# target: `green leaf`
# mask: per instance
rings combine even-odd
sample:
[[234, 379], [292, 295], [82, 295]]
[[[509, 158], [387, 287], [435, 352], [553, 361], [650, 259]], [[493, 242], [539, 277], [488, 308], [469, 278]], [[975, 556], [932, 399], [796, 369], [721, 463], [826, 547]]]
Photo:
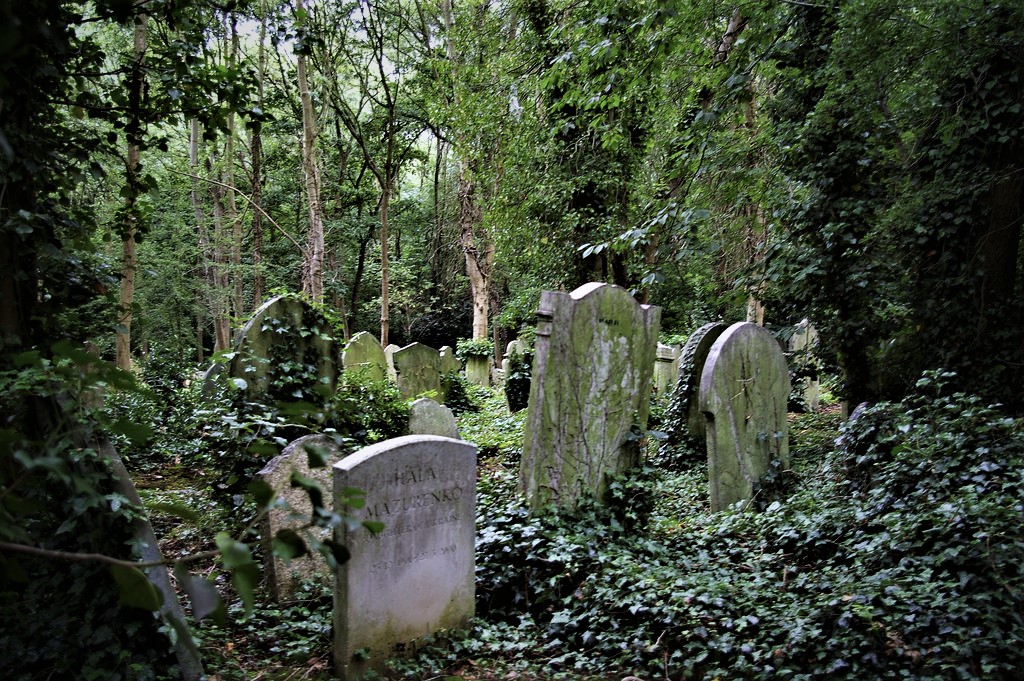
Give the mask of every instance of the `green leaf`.
[[285, 528], [278, 531], [275, 535], [272, 541], [273, 549], [274, 554], [286, 560], [290, 560], [308, 554], [308, 549], [305, 542], [297, 532], [289, 528]]
[[325, 539], [319, 549], [324, 557], [334, 561], [336, 565], [341, 565], [349, 561], [351, 557], [350, 551], [343, 545], [332, 539]]
[[319, 445], [305, 444], [304, 448], [307, 454], [308, 460], [308, 464], [310, 468], [322, 468], [327, 466], [330, 460], [330, 453], [327, 448]]
[[195, 510], [182, 504], [165, 502], [154, 502], [147, 504], [148, 508], [174, 516], [193, 523], [198, 523], [200, 516]]
[[275, 498], [276, 494], [272, 486], [264, 480], [258, 479], [254, 479], [247, 485], [247, 489], [254, 499], [261, 510], [268, 507]]
[[151, 611], [158, 611], [162, 603], [162, 598], [160, 593], [143, 572], [136, 568], [116, 565], [111, 567], [112, 574], [119, 587], [119, 603], [126, 606], [135, 607]]
[[154, 434], [154, 430], [146, 424], [133, 421], [129, 419], [120, 419], [109, 426], [110, 430], [116, 434], [122, 435], [126, 437], [134, 444], [138, 445], [145, 444]]
[[173, 570], [175, 577], [183, 590], [188, 596], [190, 600], [194, 617], [198, 622], [210, 615], [219, 624], [223, 624], [226, 614], [224, 604], [212, 581], [189, 573], [184, 564], [180, 561], [175, 563]]
[[292, 487], [300, 487], [306, 491], [311, 503], [314, 508], [323, 508], [323, 493], [318, 482], [293, 470], [290, 479]]

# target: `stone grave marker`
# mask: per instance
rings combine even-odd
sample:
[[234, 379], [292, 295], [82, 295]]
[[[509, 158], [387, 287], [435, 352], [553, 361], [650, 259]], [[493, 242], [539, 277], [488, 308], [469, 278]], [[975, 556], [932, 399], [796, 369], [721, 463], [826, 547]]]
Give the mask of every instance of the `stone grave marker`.
[[818, 373], [818, 364], [815, 352], [818, 342], [818, 333], [806, 317], [793, 328], [793, 332], [788, 341], [787, 345], [797, 385], [802, 388], [803, 406], [808, 412], [815, 412], [819, 409], [820, 397], [820, 385]]
[[342, 363], [345, 371], [352, 372], [361, 372], [368, 378], [375, 381], [384, 381], [387, 376], [387, 359], [378, 339], [371, 333], [363, 331], [354, 335], [346, 345], [342, 353]]
[[[279, 296], [269, 300], [260, 307], [238, 333], [234, 346], [234, 354], [228, 369], [230, 376], [246, 381], [245, 393], [250, 399], [268, 395], [273, 399], [292, 400], [308, 398], [300, 394], [319, 385], [323, 386], [325, 394], [333, 394], [336, 387], [337, 373], [335, 358], [337, 354], [337, 343], [324, 317], [306, 302], [296, 298]], [[303, 335], [298, 332], [302, 329], [315, 329], [314, 333]]]
[[703, 368], [709, 352], [713, 344], [728, 326], [720, 322], [713, 322], [700, 327], [692, 334], [679, 352], [677, 378], [666, 413], [666, 422], [674, 427], [668, 428], [666, 445], [678, 445], [687, 441], [694, 448], [699, 448], [702, 457], [705, 450], [705, 418], [700, 408], [698, 396]]
[[456, 357], [454, 349], [450, 346], [445, 345], [440, 348], [439, 355], [439, 369], [442, 374], [455, 373], [461, 372], [462, 368], [462, 362]]
[[441, 629], [465, 628], [474, 614], [475, 589], [474, 574], [476, 446], [467, 442], [441, 437], [420, 435], [396, 438], [372, 445], [343, 459], [334, 466], [334, 497], [346, 497], [352, 488], [365, 492], [365, 506], [345, 512], [362, 520], [383, 523], [383, 529], [375, 535], [362, 526], [352, 530], [345, 523], [337, 528], [335, 540], [351, 550], [351, 559], [339, 567], [336, 577], [333, 646], [335, 673], [344, 681], [358, 680], [381, 670], [388, 659], [414, 651], [418, 640]]
[[410, 406], [409, 424], [408, 428], [409, 434], [418, 435], [435, 435], [458, 439], [459, 437], [456, 419], [451, 409], [429, 398], [423, 397], [412, 402]]
[[438, 351], [420, 343], [413, 343], [394, 351], [393, 356], [394, 367], [397, 375], [397, 383], [400, 395], [404, 398], [413, 398], [431, 391], [439, 399], [443, 399], [443, 393], [440, 378], [439, 364], [440, 360]]
[[[323, 491], [325, 500], [330, 500], [332, 491], [332, 465], [342, 457], [334, 441], [325, 435], [310, 435], [298, 439], [287, 445], [281, 454], [271, 460], [257, 475], [275, 491], [277, 498], [285, 502], [286, 506], [273, 505], [261, 522], [261, 540], [270, 592], [278, 603], [290, 600], [300, 582], [306, 579], [317, 579], [328, 585], [332, 584], [333, 575], [322, 556], [314, 552], [287, 562], [274, 555], [272, 541], [275, 534], [282, 529], [298, 530], [310, 516], [312, 509], [306, 490], [291, 485], [291, 472], [316, 480]], [[310, 468], [307, 447], [317, 447], [328, 454], [327, 466]], [[322, 540], [330, 538], [329, 530], [318, 529], [318, 538]]]
[[641, 436], [646, 429], [654, 359], [661, 308], [639, 304], [624, 288], [593, 282], [568, 293], [543, 291], [539, 308], [528, 411], [520, 469], [520, 486], [534, 512], [551, 503], [564, 508], [573, 508], [584, 495], [602, 496], [606, 490], [606, 476], [623, 472], [639, 463]]
[[394, 353], [400, 349], [400, 347], [394, 344], [390, 344], [384, 348], [386, 364], [386, 372], [389, 380], [397, 385], [397, 375], [394, 363]]
[[676, 377], [678, 353], [678, 348], [660, 343], [657, 344], [653, 378], [653, 390], [656, 398], [663, 401], [667, 400], [670, 396], [676, 382]]
[[790, 385], [787, 363], [778, 342], [769, 332], [753, 323], [741, 322], [729, 326], [711, 347], [702, 372], [699, 396], [700, 407], [706, 418], [706, 428], [711, 510], [724, 510], [739, 501], [750, 499], [774, 460], [784, 469], [789, 467], [787, 410]]
[[502, 364], [505, 397], [509, 410], [514, 413], [528, 407], [531, 380], [530, 376], [532, 355], [528, 346], [520, 340], [513, 340], [507, 344]]

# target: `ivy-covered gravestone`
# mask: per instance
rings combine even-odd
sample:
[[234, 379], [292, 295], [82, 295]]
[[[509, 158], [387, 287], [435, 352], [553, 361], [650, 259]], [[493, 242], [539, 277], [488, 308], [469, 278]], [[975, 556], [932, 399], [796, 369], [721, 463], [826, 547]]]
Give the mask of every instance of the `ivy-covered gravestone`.
[[238, 334], [228, 369], [229, 375], [237, 381], [244, 381], [244, 391], [249, 399], [265, 399], [277, 401], [321, 400], [335, 392], [337, 377], [337, 343], [331, 327], [323, 314], [301, 299], [288, 296], [279, 296], [269, 300], [258, 309]]
[[723, 510], [740, 501], [751, 499], [775, 461], [783, 470], [789, 467], [787, 410], [790, 387], [788, 367], [781, 347], [770, 333], [756, 324], [742, 322], [731, 325], [712, 345], [702, 372], [699, 393], [700, 408], [706, 419], [706, 429], [711, 510]]
[[639, 304], [624, 288], [593, 282], [568, 293], [543, 291], [538, 316], [531, 387], [520, 472], [520, 486], [534, 512], [549, 504], [565, 508], [573, 508], [586, 495], [604, 496], [608, 476], [621, 473], [639, 463], [641, 440], [646, 429], [655, 350], [660, 319], [660, 308]]
[[662, 402], [667, 401], [676, 382], [678, 366], [678, 348], [660, 343], [657, 345], [653, 379], [653, 394], [656, 399]]
[[703, 458], [705, 451], [705, 419], [700, 409], [698, 395], [703, 368], [712, 345], [727, 328], [726, 323], [714, 322], [701, 326], [690, 336], [679, 353], [677, 379], [666, 412], [664, 428], [667, 438], [663, 446], [670, 447], [686, 447]]
[[820, 401], [819, 360], [816, 354], [818, 343], [818, 334], [815, 328], [808, 319], [804, 319], [794, 327], [787, 343], [793, 375], [794, 388], [799, 391], [798, 404], [793, 405], [800, 410], [810, 412], [818, 411]]
[[384, 351], [378, 339], [371, 333], [363, 331], [354, 335], [346, 345], [342, 353], [342, 362], [345, 371], [362, 373], [365, 377], [375, 381], [384, 381], [387, 376], [387, 362]]

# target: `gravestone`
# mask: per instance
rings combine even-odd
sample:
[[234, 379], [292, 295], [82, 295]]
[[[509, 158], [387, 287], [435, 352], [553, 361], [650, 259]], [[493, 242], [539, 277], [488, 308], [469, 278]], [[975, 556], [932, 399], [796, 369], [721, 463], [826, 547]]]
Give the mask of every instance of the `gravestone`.
[[[228, 366], [229, 376], [245, 381], [244, 393], [250, 399], [266, 396], [272, 399], [288, 400], [305, 399], [316, 389], [324, 395], [332, 395], [336, 387], [337, 373], [336, 365], [337, 345], [326, 319], [306, 302], [296, 298], [279, 296], [269, 300], [260, 307], [238, 333], [234, 345], [234, 355]], [[303, 329], [313, 333], [300, 333]]]
[[458, 439], [459, 435], [455, 417], [451, 409], [429, 398], [424, 397], [417, 399], [411, 403], [410, 408], [408, 432], [413, 435], [435, 435]]
[[440, 360], [438, 351], [420, 343], [413, 343], [395, 351], [392, 356], [397, 377], [397, 385], [401, 396], [406, 399], [417, 397], [425, 393], [431, 393], [439, 399], [443, 399], [439, 368]]
[[818, 361], [815, 353], [818, 342], [818, 333], [808, 319], [804, 319], [793, 328], [793, 332], [787, 343], [794, 375], [794, 381], [801, 393], [803, 400], [802, 407], [809, 412], [815, 412], [819, 409], [820, 397], [820, 387], [818, 371]]
[[784, 470], [789, 467], [787, 409], [790, 384], [787, 364], [780, 346], [770, 333], [756, 324], [741, 322], [728, 327], [711, 347], [702, 372], [699, 396], [700, 407], [707, 420], [706, 427], [711, 510], [722, 510], [740, 501], [751, 499], [761, 480], [776, 460]]
[[654, 359], [661, 308], [639, 304], [623, 287], [592, 282], [568, 294], [546, 291], [541, 295], [532, 369], [532, 377], [520, 473], [520, 486], [534, 512], [549, 503], [572, 509], [584, 495], [604, 496], [607, 476], [621, 473], [639, 463], [641, 436], [646, 429]]
[[357, 372], [374, 381], [384, 381], [387, 376], [387, 359], [378, 339], [371, 333], [363, 331], [354, 335], [346, 345], [342, 353], [342, 362], [345, 372]]
[[712, 345], [728, 327], [719, 321], [702, 325], [692, 334], [679, 352], [677, 378], [667, 410], [665, 420], [671, 426], [668, 430], [666, 444], [672, 446], [686, 443], [691, 447], [700, 450], [702, 457], [705, 450], [705, 418], [699, 405], [699, 390], [703, 368]]
[[513, 340], [507, 344], [502, 364], [505, 398], [510, 412], [514, 413], [526, 408], [528, 404], [531, 381], [531, 368], [532, 356], [527, 345], [519, 340]]
[[[291, 486], [292, 472], [314, 480], [321, 486], [325, 500], [331, 499], [332, 481], [332, 465], [342, 457], [334, 441], [325, 435], [309, 435], [290, 442], [279, 456], [273, 458], [257, 475], [271, 487], [285, 506], [275, 502], [261, 521], [261, 540], [270, 592], [278, 603], [292, 599], [299, 582], [315, 578], [327, 585], [332, 584], [333, 576], [322, 556], [314, 552], [287, 562], [274, 555], [272, 540], [280, 529], [297, 530], [308, 522], [312, 509], [307, 492], [303, 488]], [[328, 455], [327, 466], [310, 468], [308, 447], [315, 447]], [[329, 530], [316, 528], [320, 541], [330, 538]]]
[[384, 348], [386, 364], [386, 372], [389, 380], [397, 385], [397, 375], [394, 364], [394, 353], [400, 349], [400, 347], [394, 344], [390, 344]]
[[653, 389], [655, 398], [665, 402], [670, 396], [676, 382], [676, 377], [678, 353], [678, 348], [660, 343], [657, 344], [653, 378]]
[[471, 355], [466, 357], [466, 380], [473, 384], [486, 387], [490, 385], [490, 381], [491, 359], [489, 355]]
[[462, 362], [456, 357], [455, 352], [451, 346], [446, 345], [441, 347], [439, 354], [439, 369], [442, 374], [455, 373], [459, 373], [462, 369]]
[[336, 580], [334, 614], [334, 672], [344, 681], [360, 680], [373, 672], [380, 672], [388, 659], [414, 651], [417, 641], [441, 629], [465, 628], [474, 614], [475, 587], [474, 574], [476, 447], [468, 442], [435, 436], [406, 436], [371, 445], [334, 465], [335, 498], [346, 496], [352, 488], [365, 491], [364, 507], [345, 511], [361, 520], [383, 523], [383, 529], [375, 535], [362, 526], [352, 530], [345, 523], [336, 528], [336, 540], [351, 550], [351, 559], [339, 567]]

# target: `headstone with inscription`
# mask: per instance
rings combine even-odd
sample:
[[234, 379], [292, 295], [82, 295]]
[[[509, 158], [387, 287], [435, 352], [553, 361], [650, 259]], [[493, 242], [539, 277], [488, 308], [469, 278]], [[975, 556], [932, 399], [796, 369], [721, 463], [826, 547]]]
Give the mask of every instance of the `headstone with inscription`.
[[337, 343], [325, 317], [302, 299], [280, 296], [269, 300], [260, 307], [238, 333], [234, 345], [234, 353], [228, 368], [229, 375], [245, 382], [245, 394], [251, 399], [265, 396], [282, 400], [307, 398], [315, 391], [329, 396], [336, 389], [337, 373], [336, 363]]
[[539, 308], [528, 411], [520, 470], [520, 486], [534, 512], [549, 504], [572, 509], [584, 495], [604, 496], [607, 476], [621, 473], [639, 463], [641, 437], [646, 428], [653, 367], [661, 308], [639, 304], [624, 288], [593, 282], [568, 293], [543, 291]]
[[787, 410], [790, 385], [787, 363], [779, 343], [768, 331], [753, 323], [741, 322], [729, 326], [711, 347], [702, 372], [699, 395], [700, 407], [707, 420], [706, 428], [711, 509], [722, 510], [740, 501], [750, 499], [774, 461], [784, 469], [789, 467]]
[[459, 437], [456, 418], [450, 408], [439, 403], [432, 399], [424, 397], [417, 399], [410, 404], [408, 434], [437, 435], [458, 439]]
[[346, 345], [342, 353], [342, 362], [345, 371], [361, 373], [367, 378], [376, 381], [383, 381], [387, 376], [387, 362], [384, 351], [378, 339], [371, 333], [363, 331], [354, 335]]
[[[275, 491], [276, 500], [261, 521], [261, 542], [266, 563], [265, 568], [271, 593], [277, 602], [283, 602], [292, 598], [299, 583], [304, 580], [319, 580], [328, 586], [333, 583], [333, 575], [321, 555], [315, 552], [287, 561], [274, 555], [273, 538], [281, 529], [298, 530], [308, 523], [312, 509], [306, 489], [291, 486], [292, 472], [315, 481], [322, 487], [324, 501], [329, 503], [332, 487], [332, 465], [343, 457], [334, 441], [325, 435], [309, 435], [294, 441], [287, 446], [280, 455], [272, 459], [257, 475]], [[325, 460], [325, 466], [310, 467], [310, 449], [314, 449], [314, 457], [321, 454]], [[329, 531], [317, 527], [316, 532], [321, 541], [330, 538]]]
[[443, 399], [439, 368], [440, 360], [438, 351], [421, 343], [413, 343], [396, 350], [393, 354], [394, 367], [397, 375], [397, 383], [400, 395], [404, 398], [413, 398], [430, 392], [439, 399]]
[[383, 524], [376, 535], [363, 526], [352, 530], [346, 523], [337, 528], [335, 540], [349, 548], [352, 557], [337, 570], [334, 613], [334, 658], [336, 675], [344, 681], [353, 681], [381, 671], [387, 659], [414, 651], [418, 640], [442, 629], [465, 628], [474, 614], [475, 589], [474, 574], [476, 445], [450, 438], [420, 435], [402, 437], [371, 445], [334, 465], [335, 498], [350, 496], [352, 488], [365, 492], [365, 505], [345, 512], [362, 520]]

